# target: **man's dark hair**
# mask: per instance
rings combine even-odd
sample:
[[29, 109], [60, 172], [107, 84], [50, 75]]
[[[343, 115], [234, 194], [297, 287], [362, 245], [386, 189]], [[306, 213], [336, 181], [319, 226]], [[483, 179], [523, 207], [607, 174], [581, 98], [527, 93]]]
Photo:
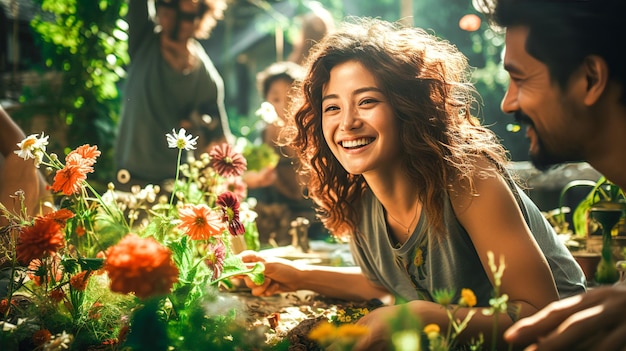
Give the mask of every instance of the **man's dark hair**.
[[[623, 84], [626, 80], [626, 66], [622, 52], [626, 37], [626, 26], [622, 23], [626, 7], [626, 1], [622, 0], [480, 0], [479, 9], [487, 13], [493, 23], [501, 27], [521, 25], [530, 28], [526, 44], [526, 51], [538, 60], [546, 64], [553, 79], [562, 86], [566, 84], [574, 70], [580, 66], [586, 57], [593, 55], [601, 56], [608, 65], [610, 78]], [[626, 104], [626, 90], [621, 98]]]

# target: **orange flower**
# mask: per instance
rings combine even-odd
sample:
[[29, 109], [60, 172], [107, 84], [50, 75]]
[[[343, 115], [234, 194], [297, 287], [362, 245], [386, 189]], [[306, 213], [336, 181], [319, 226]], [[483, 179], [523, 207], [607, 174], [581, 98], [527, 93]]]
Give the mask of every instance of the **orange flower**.
[[66, 166], [62, 169], [57, 171], [51, 188], [56, 192], [62, 191], [65, 195], [71, 195], [79, 191], [83, 181], [86, 180], [86, 174], [94, 171], [90, 164], [91, 161], [83, 158], [80, 154], [74, 153], [69, 153], [66, 159]]
[[112, 291], [123, 293], [134, 293], [137, 297], [144, 298], [157, 295], [168, 294], [174, 283], [178, 281], [178, 270], [171, 257], [171, 251], [152, 238], [141, 238], [134, 234], [129, 234], [116, 245], [109, 248], [107, 252], [107, 258], [105, 264], [105, 268], [110, 278], [110, 286]]
[[60, 209], [58, 210], [45, 215], [45, 217], [49, 217], [57, 222], [64, 228], [66, 223], [68, 219], [72, 218], [75, 216], [73, 212], [67, 209]]
[[84, 291], [86, 288], [88, 281], [90, 275], [91, 275], [92, 271], [81, 271], [75, 275], [70, 278], [70, 286], [75, 290], [80, 291]]
[[49, 330], [45, 329], [41, 329], [32, 334], [34, 335], [32, 337], [33, 342], [36, 346], [40, 346], [51, 340], [51, 336], [52, 336]]
[[16, 247], [16, 253], [18, 261], [24, 264], [27, 264], [34, 259], [40, 258], [46, 255], [52, 254], [65, 245], [64, 236], [62, 229], [62, 225], [52, 217], [38, 217], [32, 226], [24, 226], [21, 230]]
[[70, 155], [76, 154], [80, 156], [84, 160], [83, 163], [85, 165], [91, 166], [96, 163], [96, 159], [101, 153], [97, 148], [97, 146], [90, 146], [89, 144], [85, 144], [70, 152], [66, 158], [66, 162], [69, 163]]
[[200, 240], [207, 239], [213, 236], [219, 235], [224, 230], [224, 224], [220, 215], [204, 204], [197, 205], [185, 205], [178, 209], [179, 217], [182, 222], [178, 227], [182, 230], [193, 240]]

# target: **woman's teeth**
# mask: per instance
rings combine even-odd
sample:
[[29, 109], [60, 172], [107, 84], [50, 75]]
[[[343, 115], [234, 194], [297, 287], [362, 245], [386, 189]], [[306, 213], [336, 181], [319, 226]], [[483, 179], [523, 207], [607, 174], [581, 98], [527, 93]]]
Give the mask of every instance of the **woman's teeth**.
[[361, 138], [353, 140], [345, 141], [341, 143], [344, 148], [355, 148], [367, 145], [373, 141], [373, 138]]

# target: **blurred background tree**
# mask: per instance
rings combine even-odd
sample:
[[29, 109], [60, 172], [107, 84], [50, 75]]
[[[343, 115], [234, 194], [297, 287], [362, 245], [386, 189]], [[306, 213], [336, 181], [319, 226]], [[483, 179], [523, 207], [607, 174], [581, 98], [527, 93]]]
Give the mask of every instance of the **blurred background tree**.
[[61, 134], [65, 136], [65, 140], [56, 142], [57, 149], [51, 149], [63, 156], [63, 152], [86, 143], [97, 144], [102, 153], [95, 167], [94, 179], [104, 185], [113, 178], [112, 151], [120, 109], [120, 96], [117, 84], [125, 75], [124, 67], [129, 62], [126, 50], [127, 41], [125, 16], [127, 7], [126, 0], [36, 0], [43, 12], [36, 15], [30, 22], [35, 34], [35, 40], [39, 45], [43, 59], [42, 65], [36, 65], [30, 68], [36, 71], [51, 71], [60, 73], [60, 84], [56, 87], [46, 80], [42, 80], [40, 85], [34, 87], [24, 86], [19, 102], [22, 106], [11, 115], [22, 125], [30, 125], [33, 117], [42, 115], [47, 116], [48, 130], [63, 129]]

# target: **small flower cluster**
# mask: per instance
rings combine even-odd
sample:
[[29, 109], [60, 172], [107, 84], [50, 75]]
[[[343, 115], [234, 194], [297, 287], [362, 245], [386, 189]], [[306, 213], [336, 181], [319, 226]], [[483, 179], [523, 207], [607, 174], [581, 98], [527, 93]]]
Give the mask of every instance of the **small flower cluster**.
[[[175, 183], [169, 201], [158, 196], [159, 188], [153, 185], [127, 193], [117, 192], [111, 184], [102, 196], [86, 181], [100, 155], [97, 146], [83, 145], [68, 153], [63, 162], [54, 154], [47, 154], [48, 136], [31, 135], [18, 144], [17, 154], [26, 160], [33, 159], [37, 167], [44, 166], [53, 179], [50, 189], [59, 200], [57, 210], [31, 218], [11, 212], [0, 204], [0, 212], [10, 223], [1, 230], [9, 239], [0, 249], [7, 259], [9, 275], [7, 297], [0, 301], [0, 343], [11, 349], [28, 345], [34, 349], [86, 349], [103, 347], [133, 349], [135, 340], [150, 339], [155, 349], [175, 348], [193, 350], [199, 341], [205, 344], [215, 337], [246, 348], [246, 340], [233, 340], [233, 335], [244, 335], [226, 327], [232, 320], [223, 316], [207, 315], [208, 306], [216, 301], [219, 284], [228, 284], [228, 277], [245, 274], [261, 282], [263, 266], [246, 267], [234, 253], [231, 246], [235, 237], [245, 237], [247, 242], [255, 243], [255, 214], [245, 202], [245, 190], [241, 192], [240, 177], [246, 168], [246, 159], [227, 144], [215, 146], [210, 152], [187, 164], [181, 164], [182, 150], [194, 150], [197, 140], [182, 129], [166, 135], [168, 145], [179, 150]], [[144, 333], [155, 333], [159, 326], [164, 332], [156, 339]], [[229, 335], [208, 335], [207, 330], [218, 330]], [[257, 340], [248, 345], [257, 346]]]
[[312, 340], [316, 341], [322, 347], [327, 348], [332, 345], [332, 349], [338, 351], [347, 350], [345, 351], [351, 350], [358, 340], [369, 332], [367, 327], [349, 323], [337, 325], [326, 321], [322, 321], [315, 326], [309, 333], [308, 337]]

